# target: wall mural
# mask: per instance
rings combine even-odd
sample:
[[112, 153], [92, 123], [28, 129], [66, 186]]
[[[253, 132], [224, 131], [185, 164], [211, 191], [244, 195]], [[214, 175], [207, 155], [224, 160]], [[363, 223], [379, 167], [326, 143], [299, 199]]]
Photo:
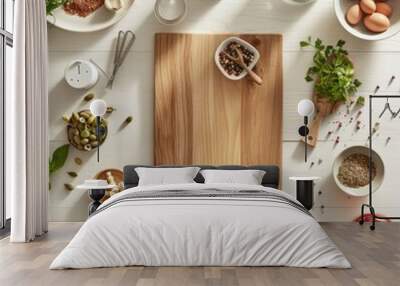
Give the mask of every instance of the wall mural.
[[[375, 41], [393, 36], [400, 28], [392, 22], [399, 16], [391, 11], [394, 1], [389, 0], [374, 7], [363, 7], [350, 1], [334, 1], [336, 18], [332, 12], [332, 6], [324, 1], [317, 1], [307, 7], [299, 4], [297, 0], [269, 1], [271, 10], [266, 10], [267, 4], [261, 1], [246, 5], [233, 1], [216, 5], [201, 1], [176, 1], [175, 8], [168, 10], [164, 4], [170, 2], [161, 0], [149, 4], [145, 1], [126, 1], [120, 8], [117, 0], [109, 0], [90, 11], [82, 12], [77, 5], [64, 0], [47, 0], [48, 21], [61, 29], [77, 32], [99, 31], [94, 33], [68, 33], [49, 28], [50, 52], [55, 60], [49, 64], [57, 70], [60, 59], [66, 61], [58, 74], [50, 74], [50, 78], [56, 79], [66, 67], [66, 80], [72, 93], [80, 95], [79, 100], [69, 98], [69, 91], [53, 84], [54, 96], [60, 98], [58, 92], [64, 92], [61, 101], [67, 103], [64, 110], [58, 105], [53, 112], [66, 122], [62, 134], [67, 134], [68, 144], [60, 144], [65, 138], [57, 137], [59, 125], [54, 123], [51, 127], [55, 131], [51, 142], [57, 147], [49, 161], [50, 172], [55, 182], [71, 192], [85, 178], [99, 178], [119, 187], [106, 192], [111, 196], [122, 188], [120, 166], [115, 169], [115, 163], [102, 162], [101, 171], [95, 168], [101, 165], [89, 165], [89, 175], [86, 166], [99, 143], [105, 145], [114, 134], [109, 127], [116, 125], [122, 130], [134, 122], [132, 114], [138, 114], [137, 137], [145, 137], [138, 146], [133, 147], [126, 161], [152, 162], [153, 133], [153, 72], [152, 68], [154, 48], [154, 32], [198, 32], [194, 23], [214, 30], [228, 33], [232, 31], [244, 32], [238, 21], [232, 22], [232, 27], [202, 13], [212, 8], [236, 19], [237, 13], [248, 21], [246, 31], [267, 32], [269, 27], [281, 27], [275, 31], [284, 33], [283, 55], [285, 59], [284, 74], [291, 80], [284, 83], [285, 97], [284, 115], [287, 122], [284, 131], [283, 190], [290, 192], [294, 187], [286, 178], [299, 172], [316, 175], [322, 178], [316, 185], [314, 212], [323, 219], [338, 217], [354, 218], [356, 213], [347, 209], [358, 208], [364, 197], [354, 194], [364, 194], [367, 170], [366, 156], [363, 152], [368, 139], [366, 132], [368, 127], [365, 95], [388, 91], [397, 92], [399, 88], [395, 76], [384, 72], [377, 74], [376, 70], [386, 70], [390, 73], [396, 73], [386, 55], [394, 48], [384, 41], [373, 42], [376, 46], [365, 45], [353, 37]], [[318, 112], [315, 121], [322, 121], [320, 125], [311, 126], [307, 143], [316, 147], [309, 147], [309, 160], [305, 165], [302, 155], [304, 145], [293, 126], [298, 126], [298, 115], [293, 116], [293, 100], [297, 102], [301, 97], [312, 99]], [[373, 119], [373, 137], [384, 142], [377, 147], [377, 161], [374, 167], [374, 181], [379, 181], [384, 170], [379, 168], [379, 161], [389, 161], [381, 152], [395, 147], [394, 142], [398, 140], [389, 122], [399, 114], [394, 108], [391, 116]], [[236, 54], [251, 58], [256, 55], [240, 46], [227, 47], [218, 59], [222, 69], [229, 73], [240, 72], [243, 66]], [[107, 132], [99, 141], [93, 129], [93, 116], [84, 104], [104, 97], [108, 100], [107, 116], [100, 121]], [[333, 32], [322, 27], [318, 34], [312, 29], [314, 22], [307, 17], [302, 18], [305, 29], [297, 30], [295, 35], [290, 31], [298, 24], [299, 18], [315, 9], [321, 11], [320, 18], [328, 21]], [[137, 50], [132, 50], [127, 60], [133, 68], [129, 72], [121, 70], [122, 63], [136, 38], [133, 32], [118, 29], [133, 29], [140, 39]], [[106, 86], [115, 76], [114, 89], [125, 93], [132, 91], [130, 95], [121, 94], [120, 98], [110, 96], [112, 86]], [[372, 19], [366, 14], [365, 9], [374, 9], [380, 19]], [[380, 183], [385, 191], [392, 188], [385, 171], [385, 183]], [[100, 31], [125, 18], [119, 27]], [[301, 78], [305, 72], [311, 87], [305, 85]], [[118, 110], [128, 100], [131, 110]], [[382, 20], [379, 27], [370, 26], [372, 20]], [[323, 36], [322, 40], [307, 38], [309, 34]], [[106, 16], [94, 22], [89, 19], [100, 14]], [[346, 153], [355, 143], [358, 147], [355, 152]], [[60, 196], [55, 199], [62, 205], [65, 198]], [[113, 140], [112, 146], [127, 146]], [[138, 101], [143, 112], [134, 110]], [[384, 206], [392, 207], [388, 200], [384, 200]], [[283, 2], [296, 2], [296, 6], [292, 6]], [[327, 207], [332, 213], [324, 217]], [[180, 24], [176, 28], [165, 25]], [[77, 194], [72, 201], [77, 202], [79, 198]], [[257, 15], [262, 10], [266, 17]], [[121, 48], [122, 41], [129, 44]], [[341, 217], [340, 209], [347, 214]], [[300, 44], [299, 50], [297, 42], [305, 38]], [[260, 82], [255, 74], [253, 80]], [[340, 25], [350, 33], [342, 31]], [[82, 49], [72, 43], [79, 43]], [[67, 201], [68, 207], [74, 203]], [[140, 93], [141, 99], [135, 96]]]

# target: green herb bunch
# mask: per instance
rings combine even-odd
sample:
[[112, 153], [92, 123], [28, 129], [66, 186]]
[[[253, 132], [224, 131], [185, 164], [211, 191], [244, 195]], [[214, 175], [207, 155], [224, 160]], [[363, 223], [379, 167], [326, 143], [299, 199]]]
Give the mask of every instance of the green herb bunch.
[[311, 37], [310, 37], [305, 41], [301, 41], [300, 44], [301, 48], [307, 47], [311, 47], [315, 49], [313, 60], [314, 65], [308, 69], [305, 79], [308, 82], [314, 81], [315, 85], [315, 90], [318, 96], [325, 97], [332, 102], [336, 102], [347, 101], [358, 89], [361, 83], [358, 79], [354, 79], [354, 68], [352, 63], [348, 57], [348, 52], [344, 49], [345, 41], [341, 40], [338, 41], [335, 46], [329, 45], [324, 46], [322, 42], [318, 37], [313, 44]]
[[47, 15], [52, 15], [52, 13], [54, 10], [68, 2], [70, 0], [46, 0], [46, 11]]

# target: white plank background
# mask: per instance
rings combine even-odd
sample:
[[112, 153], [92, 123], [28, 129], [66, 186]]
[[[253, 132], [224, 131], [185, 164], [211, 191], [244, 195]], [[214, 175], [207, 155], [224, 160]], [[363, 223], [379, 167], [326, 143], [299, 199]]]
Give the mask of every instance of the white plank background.
[[[299, 41], [311, 35], [333, 44], [339, 39], [344, 39], [356, 68], [357, 77], [363, 82], [359, 95], [367, 96], [379, 84], [382, 92], [393, 94], [400, 93], [400, 35], [381, 42], [367, 42], [356, 39], [342, 29], [335, 17], [332, 0], [317, 0], [314, 4], [302, 6], [291, 6], [279, 0], [188, 0], [189, 8], [186, 20], [178, 26], [168, 27], [158, 23], [153, 14], [154, 0], [136, 0], [126, 17], [114, 27], [94, 33], [72, 33], [49, 26], [49, 53], [50, 61], [49, 88], [50, 120], [49, 124], [52, 149], [66, 142], [65, 126], [61, 116], [89, 106], [82, 101], [82, 96], [88, 92], [73, 90], [63, 80], [64, 67], [73, 59], [93, 59], [105, 69], [111, 72], [114, 44], [118, 31], [130, 29], [136, 33], [137, 39], [117, 77], [112, 91], [103, 89], [106, 83], [104, 78], [91, 90], [117, 109], [109, 118], [109, 136], [101, 149], [101, 162], [97, 163], [95, 153], [87, 154], [71, 149], [70, 159], [65, 167], [52, 176], [52, 189], [50, 193], [50, 219], [54, 221], [81, 221], [87, 218], [87, 206], [90, 201], [85, 192], [77, 190], [70, 192], [63, 189], [64, 182], [76, 185], [105, 168], [121, 168], [126, 164], [151, 164], [153, 160], [153, 72], [153, 57], [154, 33], [160, 32], [222, 33], [227, 32], [250, 33], [283, 33], [284, 45], [284, 93], [283, 190], [294, 195], [294, 183], [286, 179], [293, 175], [316, 175], [324, 178], [316, 184], [314, 215], [321, 221], [350, 221], [359, 214], [359, 206], [365, 199], [347, 197], [335, 186], [331, 173], [332, 160], [344, 148], [353, 145], [365, 145], [368, 131], [365, 126], [359, 131], [355, 131], [355, 121], [350, 125], [344, 107], [329, 117], [322, 127], [318, 146], [311, 152], [310, 160], [315, 162], [313, 168], [303, 162], [303, 147], [296, 132], [302, 120], [296, 113], [297, 101], [311, 96], [312, 85], [304, 81], [304, 74], [312, 59], [312, 51], [299, 49]], [[383, 156], [386, 169], [384, 184], [374, 197], [379, 212], [389, 215], [400, 215], [400, 193], [397, 175], [400, 165], [400, 155], [398, 151], [400, 144], [400, 119], [383, 118], [376, 144], [377, 151]], [[326, 141], [326, 135], [329, 130], [335, 130], [337, 120], [344, 122], [343, 128]], [[121, 124], [127, 116], [133, 116], [134, 122], [121, 130]], [[79, 168], [72, 162], [74, 156], [79, 156], [86, 162]], [[78, 171], [79, 176], [71, 181], [66, 171]], [[363, 110], [360, 120], [367, 124], [367, 110]], [[393, 74], [398, 78], [390, 87], [386, 85]], [[337, 135], [341, 137], [340, 143], [336, 146], [333, 141]], [[377, 114], [383, 105], [384, 101], [376, 104]], [[392, 104], [400, 109], [400, 99]], [[393, 137], [389, 144], [385, 143], [387, 136]], [[322, 159], [322, 164], [317, 164], [318, 159]]]

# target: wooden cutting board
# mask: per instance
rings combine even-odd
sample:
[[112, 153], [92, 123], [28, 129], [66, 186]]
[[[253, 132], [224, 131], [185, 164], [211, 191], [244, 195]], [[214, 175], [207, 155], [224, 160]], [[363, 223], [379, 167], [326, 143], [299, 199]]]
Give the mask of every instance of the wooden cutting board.
[[259, 50], [261, 57], [254, 70], [265, 80], [260, 87], [247, 77], [238, 81], [229, 80], [217, 68], [214, 61], [214, 53], [219, 44], [232, 34], [182, 34], [164, 33], [155, 35], [155, 164], [216, 164], [270, 164], [281, 165], [282, 141], [282, 35], [251, 34], [235, 35], [249, 42]]

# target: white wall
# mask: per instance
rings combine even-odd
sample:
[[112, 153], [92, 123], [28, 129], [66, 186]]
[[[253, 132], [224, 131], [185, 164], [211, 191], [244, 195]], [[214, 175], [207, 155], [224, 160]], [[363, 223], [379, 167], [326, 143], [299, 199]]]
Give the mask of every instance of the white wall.
[[[106, 83], [104, 78], [94, 89], [99, 96], [118, 109], [109, 119], [110, 134], [102, 149], [100, 165], [96, 161], [95, 154], [79, 153], [85, 161], [76, 179], [72, 180], [64, 172], [77, 169], [71, 159], [79, 154], [72, 149], [69, 163], [52, 178], [53, 189], [50, 194], [50, 219], [57, 221], [76, 221], [85, 220], [89, 201], [85, 192], [77, 190], [70, 192], [64, 190], [63, 185], [67, 181], [75, 185], [87, 178], [93, 177], [98, 171], [107, 167], [122, 168], [124, 164], [153, 163], [153, 50], [154, 32], [167, 32], [220, 33], [227, 32], [250, 33], [282, 33], [284, 41], [284, 97], [283, 190], [294, 194], [294, 183], [287, 179], [293, 175], [316, 175], [324, 178], [316, 185], [316, 193], [321, 189], [322, 195], [316, 195], [316, 203], [312, 213], [320, 220], [350, 220], [359, 214], [359, 205], [364, 200], [347, 197], [335, 186], [331, 174], [331, 165], [335, 155], [347, 146], [367, 143], [367, 128], [354, 134], [354, 123], [349, 125], [343, 111], [330, 117], [322, 128], [319, 142], [309, 159], [317, 163], [311, 168], [303, 162], [303, 145], [298, 142], [297, 129], [302, 120], [296, 113], [297, 101], [311, 96], [312, 86], [304, 81], [304, 73], [311, 62], [312, 51], [300, 51], [298, 43], [310, 35], [334, 44], [338, 39], [345, 39], [358, 75], [363, 84], [359, 94], [368, 95], [378, 83], [384, 90], [390, 77], [395, 74], [398, 78], [388, 90], [392, 94], [400, 91], [400, 35], [388, 40], [372, 43], [359, 40], [346, 33], [340, 26], [334, 14], [332, 0], [317, 0], [313, 5], [299, 6], [290, 6], [278, 0], [189, 0], [189, 13], [184, 23], [173, 27], [161, 26], [154, 17], [152, 9], [155, 1], [136, 0], [127, 16], [112, 28], [98, 32], [83, 34], [68, 32], [49, 26], [50, 89], [50, 125], [51, 147], [54, 148], [66, 142], [65, 128], [61, 116], [85, 107], [82, 101], [83, 92], [71, 89], [63, 82], [63, 71], [68, 62], [76, 58], [93, 59], [110, 73], [113, 54], [114, 40], [119, 30], [133, 30], [138, 38], [117, 77], [112, 91], [103, 89]], [[399, 119], [383, 121], [376, 147], [384, 159], [387, 174], [382, 188], [376, 193], [375, 200], [378, 211], [385, 214], [400, 215], [400, 192], [396, 189], [399, 185], [396, 179], [400, 154], [396, 152], [400, 146]], [[335, 129], [334, 120], [343, 120], [344, 126], [338, 134], [342, 139], [336, 147], [332, 140], [325, 140], [326, 131]], [[122, 131], [118, 128], [128, 115], [134, 116], [134, 122]], [[367, 115], [365, 111], [361, 118], [366, 125]], [[392, 136], [391, 142], [385, 145], [386, 136]], [[322, 159], [322, 164], [317, 164], [318, 159]]]

